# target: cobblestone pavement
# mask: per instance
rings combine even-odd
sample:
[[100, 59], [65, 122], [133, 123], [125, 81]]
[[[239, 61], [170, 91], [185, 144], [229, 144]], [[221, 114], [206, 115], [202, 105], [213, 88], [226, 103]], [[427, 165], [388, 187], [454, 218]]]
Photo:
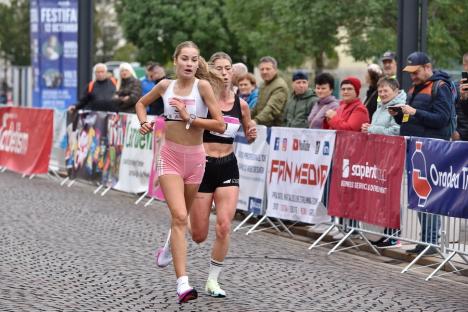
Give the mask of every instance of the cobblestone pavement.
[[[399, 274], [401, 268], [345, 253], [326, 256], [326, 249], [308, 250], [306, 243], [263, 232], [247, 236], [240, 233], [233, 234], [231, 249], [221, 281], [229, 295], [224, 299], [211, 298], [203, 294], [195, 301], [180, 306], [176, 304], [175, 279], [172, 266], [162, 269], [155, 267], [153, 254], [156, 247], [164, 241], [169, 220], [167, 208], [161, 203], [147, 207], [133, 205], [135, 198], [126, 194], [111, 191], [104, 197], [93, 195], [91, 186], [81, 184], [62, 189], [57, 183], [45, 178], [22, 179], [18, 174], [0, 173], [0, 311], [426, 311], [468, 311], [468, 286], [461, 283], [437, 279], [426, 283], [419, 274]], [[210, 249], [213, 236], [211, 231], [209, 242], [199, 245], [189, 242], [189, 274], [192, 285], [202, 290], [207, 273]]]

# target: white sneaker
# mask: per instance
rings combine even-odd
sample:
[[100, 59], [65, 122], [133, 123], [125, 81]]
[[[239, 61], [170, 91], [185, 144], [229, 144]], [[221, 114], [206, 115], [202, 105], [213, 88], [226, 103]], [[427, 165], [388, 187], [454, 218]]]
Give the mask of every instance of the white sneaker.
[[207, 294], [213, 297], [216, 297], [221, 298], [226, 297], [226, 295], [225, 291], [221, 289], [217, 281], [213, 279], [208, 279], [205, 286], [205, 290]]
[[318, 224], [309, 229], [313, 232], [318, 233], [324, 233], [330, 226], [331, 225], [323, 224]]
[[334, 227], [328, 234], [328, 235], [333, 236], [339, 233], [340, 233], [340, 232], [337, 227]]
[[172, 261], [172, 256], [170, 248], [170, 243], [171, 231], [170, 229], [164, 246], [157, 249], [155, 257], [156, 257], [156, 263], [158, 267], [165, 267], [169, 265]]
[[335, 240], [340, 240], [346, 235], [341, 232], [336, 233], [338, 234], [333, 235], [332, 239], [333, 238]]

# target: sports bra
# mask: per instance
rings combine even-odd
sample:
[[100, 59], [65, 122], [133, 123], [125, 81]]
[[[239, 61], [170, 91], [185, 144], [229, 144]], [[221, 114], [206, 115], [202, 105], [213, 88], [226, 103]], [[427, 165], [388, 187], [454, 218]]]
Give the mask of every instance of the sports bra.
[[176, 108], [170, 105], [169, 103], [172, 98], [176, 97], [180, 99], [185, 103], [188, 114], [192, 114], [202, 118], [206, 118], [208, 113], [208, 109], [203, 100], [198, 89], [199, 78], [194, 81], [191, 92], [188, 96], [180, 96], [174, 94], [174, 87], [176, 80], [172, 80], [166, 90], [163, 96], [164, 108], [164, 112], [165, 120], [180, 121], [182, 120], [179, 113]]
[[[222, 134], [212, 131], [205, 130], [203, 136], [203, 142], [212, 143], [233, 144], [236, 135], [241, 125], [242, 115], [239, 96], [235, 95], [235, 98], [233, 106], [230, 111], [222, 111], [224, 121], [227, 126], [226, 131]], [[208, 118], [211, 118], [210, 114], [208, 112]]]

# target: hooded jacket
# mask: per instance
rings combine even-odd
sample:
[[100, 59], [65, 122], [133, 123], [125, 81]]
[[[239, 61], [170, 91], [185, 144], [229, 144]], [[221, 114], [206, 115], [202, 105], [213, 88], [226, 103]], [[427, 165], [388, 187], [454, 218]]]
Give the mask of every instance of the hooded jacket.
[[[447, 73], [440, 71], [434, 71], [433, 75], [425, 82], [419, 85], [415, 85], [409, 89], [406, 104], [416, 109], [415, 115], [404, 118], [401, 112], [394, 116], [396, 122], [401, 125], [400, 130], [400, 135], [405, 136], [413, 136], [433, 138], [437, 138], [446, 140], [450, 140], [450, 117], [452, 101], [452, 95], [449, 87], [450, 77]], [[433, 98], [432, 93], [432, 84], [438, 80], [442, 80], [446, 83], [440, 84], [437, 96]]]
[[388, 111], [388, 107], [393, 105], [406, 103], [406, 94], [404, 90], [400, 90], [396, 97], [392, 99], [392, 100], [385, 104], [380, 101], [377, 102], [377, 106], [372, 118], [371, 124], [368, 129], [369, 133], [389, 135], [399, 135], [400, 130], [400, 126], [395, 122], [394, 118], [390, 115]]
[[317, 102], [318, 98], [313, 90], [307, 89], [305, 93], [300, 95], [297, 95], [293, 92], [289, 98], [285, 108], [284, 121], [284, 126], [287, 127], [304, 128], [308, 128], [308, 121], [307, 119], [310, 112], [315, 103]]

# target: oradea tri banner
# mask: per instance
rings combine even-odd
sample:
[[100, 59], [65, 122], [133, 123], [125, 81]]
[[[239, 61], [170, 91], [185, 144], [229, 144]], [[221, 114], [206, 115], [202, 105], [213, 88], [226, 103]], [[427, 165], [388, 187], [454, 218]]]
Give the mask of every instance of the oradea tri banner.
[[55, 0], [30, 0], [30, 24], [33, 76], [33, 107], [48, 107], [62, 109], [66, 108], [70, 105], [76, 103], [77, 97], [78, 40], [78, 0], [59, 1]]
[[339, 131], [337, 137], [333, 161], [332, 175], [328, 209], [329, 215], [353, 219], [390, 228], [399, 228], [400, 222], [400, 197], [405, 155], [405, 141], [404, 137], [368, 134], [364, 133]]
[[308, 223], [316, 223], [329, 221], [326, 210], [320, 206], [326, 180], [329, 173], [335, 140], [335, 131], [273, 127], [271, 131], [270, 144], [267, 179], [267, 189], [268, 199], [266, 215], [272, 217]]
[[53, 110], [45, 109], [24, 108], [14, 107], [0, 107], [0, 166], [4, 167], [16, 172], [26, 174], [43, 174], [48, 172], [52, 144], [53, 130]]
[[[119, 173], [119, 178], [117, 184], [115, 184], [113, 188], [123, 191], [128, 192], [138, 193], [147, 191], [149, 178], [151, 169], [151, 162], [153, 158], [153, 137], [152, 132], [146, 135], [142, 135], [139, 133], [140, 125], [138, 118], [135, 114], [122, 114], [121, 112], [122, 123], [125, 123], [125, 135], [123, 148], [120, 160]], [[151, 122], [154, 120], [152, 116], [148, 116], [147, 120]]]
[[108, 112], [88, 111], [77, 114], [70, 114], [67, 123], [67, 129], [68, 143], [65, 155], [65, 160], [69, 178], [78, 178], [89, 180], [100, 181], [102, 172], [104, 165], [105, 156], [107, 145], [107, 122]]
[[264, 212], [265, 206], [265, 198], [266, 175], [268, 163], [268, 154], [269, 150], [268, 137], [268, 128], [265, 126], [257, 126], [257, 139], [249, 145], [242, 129], [238, 133], [235, 140], [236, 144], [235, 152], [239, 169], [239, 180], [240, 188], [237, 209], [254, 213], [261, 216]]
[[409, 208], [426, 212], [454, 217], [464, 218], [468, 218], [468, 142], [454, 141], [454, 142], [432, 139], [411, 137], [408, 141], [407, 164], [408, 190], [408, 204]]
[[163, 117], [156, 117], [153, 129], [153, 154], [148, 189], [148, 196], [164, 201], [165, 200], [164, 195], [160, 186], [158, 176], [156, 171], [156, 167], [159, 160], [160, 152], [162, 146], [164, 142], [165, 134], [165, 122]]

